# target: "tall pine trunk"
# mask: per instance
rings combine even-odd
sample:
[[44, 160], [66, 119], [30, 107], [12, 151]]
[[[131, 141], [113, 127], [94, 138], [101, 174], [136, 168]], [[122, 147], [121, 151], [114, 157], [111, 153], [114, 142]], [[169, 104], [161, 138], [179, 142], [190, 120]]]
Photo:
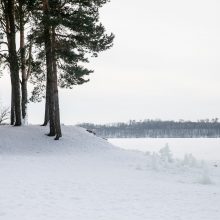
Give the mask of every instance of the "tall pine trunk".
[[52, 41], [51, 26], [52, 25], [48, 24], [49, 14], [49, 7], [48, 2], [47, 0], [43, 0], [43, 4], [44, 20], [44, 30], [45, 46], [46, 58], [47, 74], [48, 92], [49, 98], [48, 96], [49, 104], [49, 113], [50, 131], [48, 135], [49, 136], [54, 136], [56, 135], [55, 120], [55, 113], [54, 86], [54, 76], [53, 71], [52, 52]]
[[58, 82], [57, 75], [57, 70], [56, 53], [55, 49], [56, 43], [55, 28], [53, 25], [52, 30], [52, 48], [53, 64], [54, 82], [54, 92], [55, 110], [55, 120], [56, 132], [56, 136], [55, 140], [59, 140], [60, 136], [61, 138], [62, 136], [60, 121], [60, 115], [59, 102], [58, 85], [57, 80]]
[[24, 27], [24, 19], [23, 4], [23, 0], [20, 0], [19, 3], [19, 20], [20, 38], [20, 50], [21, 68], [21, 72], [22, 80], [21, 84], [22, 100], [22, 118], [24, 123], [27, 123], [27, 110], [28, 96], [27, 87], [27, 83], [28, 77], [27, 79], [26, 64], [26, 60], [25, 56], [26, 54], [25, 45], [25, 41], [24, 36], [25, 38]]
[[[2, 2], [4, 10], [5, 21], [6, 27], [6, 32], [8, 48], [8, 51], [10, 51], [11, 38], [10, 31], [10, 26], [8, 12], [8, 2], [9, 1], [6, 0], [2, 1]], [[15, 124], [15, 108], [14, 87], [14, 76], [11, 71], [11, 68], [10, 70], [11, 87], [11, 103], [10, 120], [10, 124], [13, 125]], [[9, 68], [11, 64], [9, 59]]]
[[21, 124], [21, 107], [20, 88], [19, 69], [18, 59], [16, 49], [16, 40], [15, 21], [15, 4], [14, 0], [8, 0], [7, 9], [6, 11], [8, 15], [9, 29], [8, 38], [9, 36], [9, 57], [10, 69], [12, 80], [12, 87], [14, 103], [15, 117], [15, 126], [20, 126]]

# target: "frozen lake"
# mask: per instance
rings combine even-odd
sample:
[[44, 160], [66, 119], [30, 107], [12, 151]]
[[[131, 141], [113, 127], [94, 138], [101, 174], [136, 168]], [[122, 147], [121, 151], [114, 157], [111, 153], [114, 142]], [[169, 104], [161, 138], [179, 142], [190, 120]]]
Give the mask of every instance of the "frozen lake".
[[185, 154], [189, 154], [190, 153], [198, 159], [205, 160], [220, 160], [220, 138], [112, 138], [114, 139], [109, 139], [109, 142], [115, 145], [124, 149], [133, 150], [137, 150], [145, 152], [149, 151], [152, 152], [157, 152], [167, 144], [168, 144], [175, 158], [183, 158]]

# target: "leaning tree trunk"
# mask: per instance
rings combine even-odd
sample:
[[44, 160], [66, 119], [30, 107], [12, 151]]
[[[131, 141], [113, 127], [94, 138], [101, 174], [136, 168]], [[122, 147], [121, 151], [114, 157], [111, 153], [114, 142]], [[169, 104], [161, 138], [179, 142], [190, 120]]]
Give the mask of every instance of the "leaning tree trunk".
[[62, 136], [60, 121], [60, 117], [59, 100], [58, 88], [57, 77], [57, 69], [56, 56], [55, 47], [56, 43], [55, 38], [55, 27], [52, 27], [52, 51], [53, 61], [53, 65], [54, 81], [53, 80], [54, 86], [54, 91], [55, 109], [55, 120], [56, 132], [56, 136], [55, 140], [59, 140], [60, 136], [61, 138]]
[[51, 28], [50, 24], [48, 24], [49, 12], [49, 7], [48, 2], [47, 0], [43, 0], [43, 4], [44, 20], [44, 29], [45, 47], [46, 57], [47, 75], [47, 79], [48, 87], [49, 93], [48, 91], [49, 97], [49, 113], [50, 131], [48, 135], [49, 136], [54, 136], [56, 135], [55, 120], [55, 112], [54, 93], [54, 85], [53, 81], [54, 81], [52, 56]]
[[9, 24], [9, 31], [8, 35], [10, 40], [9, 47], [9, 58], [11, 77], [13, 78], [12, 82], [14, 103], [15, 115], [15, 126], [20, 126], [21, 124], [21, 120], [20, 91], [20, 87], [19, 70], [18, 59], [16, 49], [16, 40], [15, 21], [15, 15], [14, 0], [8, 0], [7, 9], [8, 18]]

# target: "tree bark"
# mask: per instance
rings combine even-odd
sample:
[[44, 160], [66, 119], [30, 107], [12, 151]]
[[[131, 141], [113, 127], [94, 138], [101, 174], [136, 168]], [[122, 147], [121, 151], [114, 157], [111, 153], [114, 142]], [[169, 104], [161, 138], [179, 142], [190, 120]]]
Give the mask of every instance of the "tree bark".
[[60, 136], [61, 138], [62, 136], [60, 121], [60, 115], [59, 102], [58, 85], [57, 80], [58, 82], [57, 75], [57, 69], [56, 54], [55, 50], [56, 40], [55, 31], [55, 27], [52, 27], [52, 51], [53, 61], [53, 65], [54, 81], [53, 80], [54, 86], [54, 92], [55, 110], [55, 122], [56, 132], [56, 136], [55, 140], [59, 140]]
[[9, 55], [10, 69], [12, 80], [13, 93], [15, 114], [15, 126], [20, 126], [21, 124], [21, 107], [20, 87], [19, 70], [18, 59], [16, 49], [16, 40], [15, 21], [15, 11], [14, 4], [15, 4], [14, 0], [8, 0], [7, 9], [8, 18], [9, 24], [9, 31], [8, 36], [10, 41], [9, 46]]
[[[15, 108], [14, 87], [14, 76], [11, 71], [10, 65], [10, 59], [9, 61], [10, 74], [11, 84], [11, 105], [10, 120], [10, 124], [13, 125], [15, 124]], [[6, 27], [6, 31], [7, 41], [8, 51], [10, 51], [11, 38], [10, 31], [9, 17], [8, 12], [8, 2], [9, 1], [6, 0], [2, 1], [2, 3], [4, 6], [4, 15]]]
[[19, 20], [20, 38], [20, 48], [21, 66], [21, 72], [22, 80], [21, 84], [22, 100], [22, 118], [24, 122], [25, 123], [26, 123], [27, 117], [27, 110], [28, 96], [27, 87], [27, 83], [28, 77], [27, 79], [26, 65], [26, 61], [25, 56], [26, 52], [25, 47], [25, 43], [24, 34], [25, 36], [24, 29], [24, 18], [23, 3], [25, 1], [20, 0], [19, 3]]
[[47, 83], [46, 88], [46, 92], [45, 105], [45, 109], [44, 120], [44, 124], [43, 122], [42, 126], [46, 126], [48, 124], [49, 120], [49, 90], [48, 83]]
[[26, 122], [27, 124], [27, 108], [28, 98], [27, 85], [27, 81], [26, 79], [22, 79], [21, 87], [22, 95], [22, 118], [25, 124]]
[[43, 0], [43, 5], [44, 19], [44, 28], [45, 48], [46, 56], [47, 76], [48, 90], [49, 98], [48, 96], [49, 102], [49, 113], [50, 131], [48, 135], [49, 136], [54, 136], [56, 135], [55, 120], [55, 113], [54, 86], [53, 80], [54, 81], [53, 71], [52, 52], [52, 47], [51, 30], [51, 26], [47, 23], [49, 15], [49, 9], [48, 0]]
[[11, 104], [10, 119], [10, 124], [13, 125], [14, 125], [15, 121], [15, 116], [14, 101], [14, 96], [13, 85], [12, 84], [14, 83], [11, 83]]

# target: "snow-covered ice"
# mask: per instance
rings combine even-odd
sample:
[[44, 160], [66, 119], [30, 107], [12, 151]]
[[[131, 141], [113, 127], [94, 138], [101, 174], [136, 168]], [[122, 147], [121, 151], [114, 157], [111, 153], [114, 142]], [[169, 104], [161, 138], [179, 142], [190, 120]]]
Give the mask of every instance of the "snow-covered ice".
[[220, 165], [207, 163], [196, 159], [191, 154], [181, 159], [175, 159], [170, 151], [168, 146], [157, 153], [143, 153], [136, 151], [128, 151], [115, 147], [106, 141], [87, 132], [83, 129], [72, 126], [63, 126], [64, 137], [58, 142], [44, 135], [48, 129], [40, 126], [29, 126], [19, 127], [0, 126], [0, 219], [6, 220], [122, 220], [220, 220]]
[[158, 151], [167, 144], [168, 144], [174, 156], [178, 158], [182, 158], [185, 154], [192, 154], [197, 157], [196, 158], [200, 159], [211, 160], [220, 160], [220, 138], [111, 138], [113, 139], [109, 139], [109, 142], [124, 149], [133, 150], [138, 150], [143, 152], [150, 151]]

